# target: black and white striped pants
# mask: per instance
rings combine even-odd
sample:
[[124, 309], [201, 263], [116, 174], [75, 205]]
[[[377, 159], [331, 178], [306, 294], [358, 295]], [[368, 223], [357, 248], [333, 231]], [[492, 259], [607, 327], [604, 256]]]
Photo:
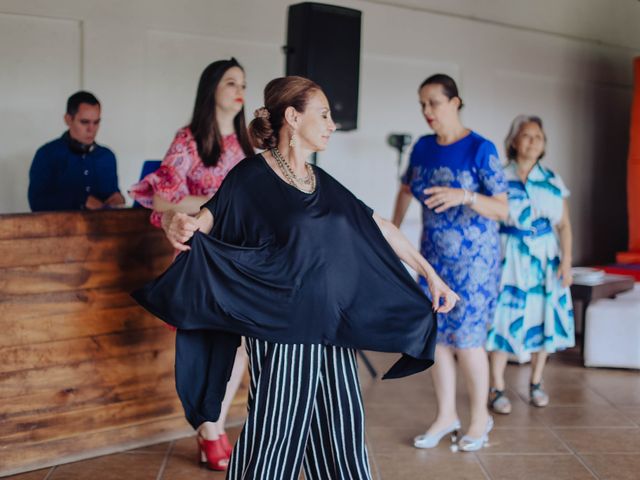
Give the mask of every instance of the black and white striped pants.
[[306, 480], [370, 480], [371, 476], [365, 440], [364, 412], [358, 378], [355, 350], [324, 345], [277, 344], [246, 338], [251, 378], [247, 420], [233, 451], [227, 475], [227, 480], [281, 480], [297, 480], [302, 465]]

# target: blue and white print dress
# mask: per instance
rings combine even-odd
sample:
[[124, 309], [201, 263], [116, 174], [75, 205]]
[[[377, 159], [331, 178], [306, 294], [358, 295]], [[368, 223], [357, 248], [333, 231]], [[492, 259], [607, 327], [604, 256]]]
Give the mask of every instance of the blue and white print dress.
[[[460, 188], [490, 196], [505, 192], [507, 187], [498, 155], [493, 143], [472, 131], [469, 135], [450, 145], [442, 146], [437, 143], [435, 135], [423, 136], [414, 146], [408, 167], [401, 181], [409, 187], [422, 206], [423, 216], [423, 227], [420, 251], [441, 277], [461, 298], [453, 310], [446, 314], [438, 314], [438, 329], [437, 342], [448, 347], [464, 349], [484, 346], [494, 314], [500, 275], [500, 246], [497, 222], [480, 215], [468, 206], [457, 206], [438, 214], [424, 205], [424, 200], [428, 197], [422, 192], [425, 188], [437, 186]], [[420, 283], [425, 293], [429, 295], [425, 278], [419, 278]]]
[[562, 219], [565, 198], [569, 196], [569, 192], [560, 177], [537, 162], [524, 184], [518, 176], [516, 162], [510, 162], [504, 169], [508, 184], [509, 217], [501, 226], [501, 240], [503, 255], [503, 265], [499, 299], [494, 321], [487, 340], [487, 351], [500, 350], [523, 358], [527, 353], [544, 350], [550, 353], [575, 346], [573, 310], [570, 289], [562, 286], [562, 280], [557, 277], [560, 261], [560, 245], [554, 228]]

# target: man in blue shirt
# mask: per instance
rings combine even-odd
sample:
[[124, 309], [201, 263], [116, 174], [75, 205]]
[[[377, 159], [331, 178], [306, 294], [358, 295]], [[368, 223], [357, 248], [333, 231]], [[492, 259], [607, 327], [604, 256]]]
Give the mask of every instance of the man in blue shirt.
[[67, 102], [67, 109], [64, 119], [68, 129], [61, 137], [42, 146], [36, 153], [30, 169], [30, 181], [28, 195], [32, 211], [72, 210], [111, 208], [123, 206], [125, 201], [118, 188], [116, 159], [112, 151], [95, 143], [95, 138], [99, 129], [101, 108], [98, 99], [90, 92], [80, 91], [70, 96]]

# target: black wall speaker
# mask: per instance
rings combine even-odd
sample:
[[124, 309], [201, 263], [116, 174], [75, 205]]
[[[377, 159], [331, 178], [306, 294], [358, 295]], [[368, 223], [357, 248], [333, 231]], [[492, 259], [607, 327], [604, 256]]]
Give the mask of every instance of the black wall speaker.
[[332, 116], [339, 130], [352, 130], [357, 129], [358, 95], [360, 60], [361, 12], [357, 10], [312, 2], [305, 2], [289, 6], [288, 14], [288, 27], [286, 53], [286, 74], [303, 76], [312, 79], [323, 88], [331, 104]]

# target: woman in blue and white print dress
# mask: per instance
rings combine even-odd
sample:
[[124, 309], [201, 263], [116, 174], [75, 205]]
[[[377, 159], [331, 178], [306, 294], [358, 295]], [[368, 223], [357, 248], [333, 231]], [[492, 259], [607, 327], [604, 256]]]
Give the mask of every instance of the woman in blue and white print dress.
[[[500, 250], [497, 220], [507, 216], [506, 184], [496, 149], [493, 143], [462, 125], [459, 114], [461, 103], [455, 82], [447, 75], [437, 74], [425, 80], [419, 88], [419, 98], [425, 119], [435, 134], [424, 136], [414, 145], [409, 164], [398, 193], [393, 220], [399, 226], [413, 197], [419, 200], [423, 208], [423, 225], [421, 252], [461, 298], [456, 307], [446, 315], [438, 315], [438, 331], [434, 365], [431, 370], [438, 403], [437, 417], [425, 433], [413, 439], [416, 448], [434, 448], [441, 438], [461, 428], [456, 406], [456, 358], [466, 382], [470, 397], [471, 421], [465, 435], [457, 444], [462, 451], [473, 451], [483, 447], [493, 424], [486, 405], [489, 386], [489, 363], [484, 346], [493, 317], [500, 279]], [[426, 280], [419, 279], [423, 288], [428, 291]]]
[[548, 354], [574, 346], [574, 325], [572, 304], [569, 287], [572, 281], [571, 268], [571, 229], [567, 200], [569, 193], [560, 176], [539, 162], [544, 154], [546, 140], [541, 121], [539, 117], [522, 115], [515, 118], [505, 144], [509, 161], [504, 169], [508, 184], [509, 217], [501, 225], [501, 240], [503, 251], [503, 266], [500, 292], [494, 323], [487, 339], [487, 350], [491, 352], [491, 376], [490, 405], [496, 413], [509, 413], [511, 409], [510, 400], [504, 395], [504, 372], [509, 354], [520, 357], [528, 352], [532, 358], [532, 369], [530, 381], [530, 402], [537, 407], [547, 406], [549, 400], [541, 385], [543, 371]]

